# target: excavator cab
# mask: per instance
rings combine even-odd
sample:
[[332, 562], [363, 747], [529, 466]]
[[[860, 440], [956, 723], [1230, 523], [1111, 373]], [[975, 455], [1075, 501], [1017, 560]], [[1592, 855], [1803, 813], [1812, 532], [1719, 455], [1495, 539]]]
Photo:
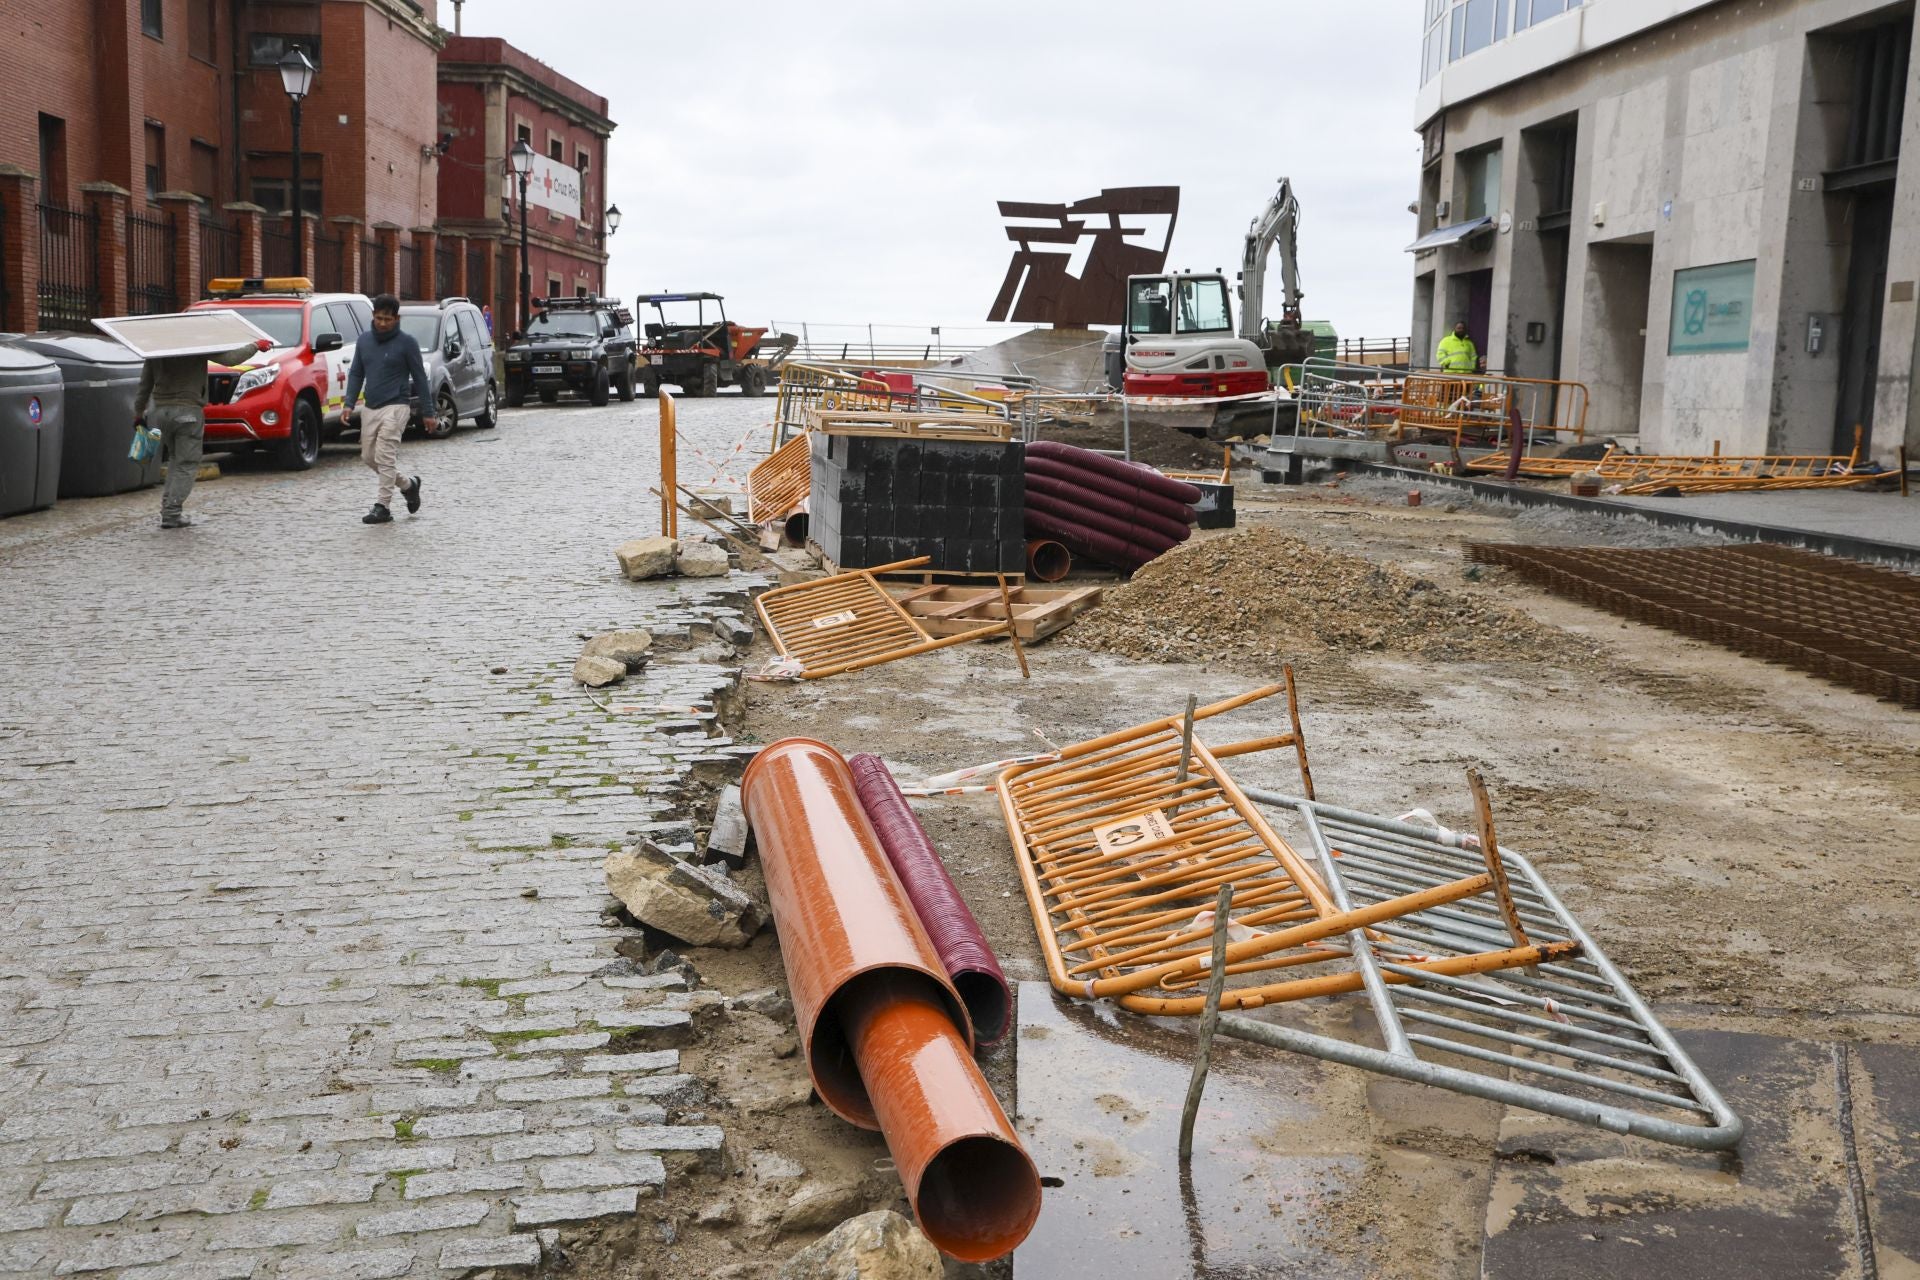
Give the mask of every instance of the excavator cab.
[[1210, 398], [1266, 392], [1270, 386], [1263, 354], [1253, 343], [1235, 334], [1228, 281], [1217, 273], [1178, 273], [1129, 277], [1126, 323], [1123, 338], [1126, 368], [1123, 386], [1128, 395]]

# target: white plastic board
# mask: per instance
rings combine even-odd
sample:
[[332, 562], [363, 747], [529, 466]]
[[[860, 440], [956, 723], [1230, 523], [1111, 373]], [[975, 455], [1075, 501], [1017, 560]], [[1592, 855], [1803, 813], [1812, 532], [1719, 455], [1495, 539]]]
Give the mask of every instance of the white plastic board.
[[271, 337], [243, 317], [238, 311], [229, 309], [207, 309], [168, 314], [95, 318], [91, 323], [144, 359], [223, 353]]

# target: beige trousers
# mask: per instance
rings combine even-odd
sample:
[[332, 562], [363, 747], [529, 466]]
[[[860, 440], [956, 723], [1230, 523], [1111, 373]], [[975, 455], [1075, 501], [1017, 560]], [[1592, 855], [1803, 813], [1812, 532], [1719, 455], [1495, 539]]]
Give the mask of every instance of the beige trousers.
[[379, 482], [377, 503], [390, 507], [396, 490], [405, 487], [408, 479], [399, 475], [397, 467], [400, 441], [411, 417], [411, 405], [406, 402], [377, 409], [365, 408], [361, 410], [361, 455], [364, 464], [376, 472]]

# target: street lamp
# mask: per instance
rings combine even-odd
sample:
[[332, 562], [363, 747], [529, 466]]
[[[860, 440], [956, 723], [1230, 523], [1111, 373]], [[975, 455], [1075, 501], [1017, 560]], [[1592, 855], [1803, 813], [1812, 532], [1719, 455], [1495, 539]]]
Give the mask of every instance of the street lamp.
[[525, 333], [530, 325], [530, 268], [528, 252], [528, 212], [527, 189], [534, 158], [533, 148], [525, 138], [518, 138], [509, 151], [509, 164], [519, 183], [521, 268], [520, 277], [520, 332]]
[[296, 275], [304, 274], [304, 224], [302, 208], [302, 161], [301, 122], [302, 102], [310, 89], [315, 70], [314, 65], [298, 47], [290, 47], [278, 64], [284, 88], [292, 103], [292, 148], [291, 197]]
[[606, 211], [604, 217], [606, 228], [606, 233], [609, 237], [616, 232], [620, 224], [622, 216], [620, 211], [616, 205], [611, 205]]

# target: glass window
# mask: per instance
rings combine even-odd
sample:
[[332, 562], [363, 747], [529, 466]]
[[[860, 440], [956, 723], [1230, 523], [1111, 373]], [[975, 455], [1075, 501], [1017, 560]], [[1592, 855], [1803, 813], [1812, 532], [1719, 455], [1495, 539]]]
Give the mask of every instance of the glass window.
[[340, 333], [344, 343], [351, 344], [356, 340], [363, 327], [349, 304], [343, 303], [336, 303], [328, 306], [326, 310], [334, 332]]
[[157, 38], [163, 38], [163, 17], [161, 0], [141, 0], [141, 17], [142, 29], [145, 34]]
[[262, 68], [276, 67], [291, 47], [304, 52], [318, 70], [322, 65], [320, 38], [316, 35], [263, 32], [253, 32], [248, 34], [248, 58], [250, 66]]
[[1449, 47], [1448, 61], [1458, 60], [1463, 54], [1463, 42], [1466, 25], [1466, 6], [1462, 5], [1453, 9], [1450, 20]]
[[1172, 333], [1170, 281], [1162, 279], [1133, 282], [1130, 288], [1127, 330], [1132, 333], [1153, 334], [1168, 334]]
[[[577, 336], [596, 337], [599, 333], [597, 319], [593, 313], [582, 311], [545, 311], [533, 318], [528, 326], [531, 336]], [[549, 281], [552, 292], [549, 296], [559, 296], [559, 281]]]
[[1230, 331], [1232, 327], [1225, 282], [1217, 278], [1186, 279], [1180, 282], [1177, 318], [1177, 332], [1184, 333]]
[[236, 308], [244, 318], [267, 334], [277, 347], [296, 347], [303, 341], [305, 309], [301, 307], [249, 307]]
[[1490, 216], [1498, 210], [1501, 190], [1501, 152], [1498, 145], [1463, 154], [1458, 157], [1455, 183], [1456, 201], [1461, 211], [1460, 220]]
[[1505, 38], [1509, 7], [1515, 0], [1495, 0], [1493, 39], [1496, 42]]
[[400, 329], [415, 338], [424, 352], [431, 352], [439, 346], [440, 317], [436, 314], [403, 313], [400, 318]]
[[485, 344], [483, 333], [477, 321], [477, 313], [469, 309], [461, 309], [455, 313], [457, 325], [463, 342], [468, 348], [477, 351], [483, 348]]
[[[1470, 54], [1486, 47], [1492, 42], [1494, 25], [1495, 0], [1469, 0], [1464, 7], [1465, 18], [1462, 54]], [[1456, 10], [1457, 18], [1462, 10]]]

